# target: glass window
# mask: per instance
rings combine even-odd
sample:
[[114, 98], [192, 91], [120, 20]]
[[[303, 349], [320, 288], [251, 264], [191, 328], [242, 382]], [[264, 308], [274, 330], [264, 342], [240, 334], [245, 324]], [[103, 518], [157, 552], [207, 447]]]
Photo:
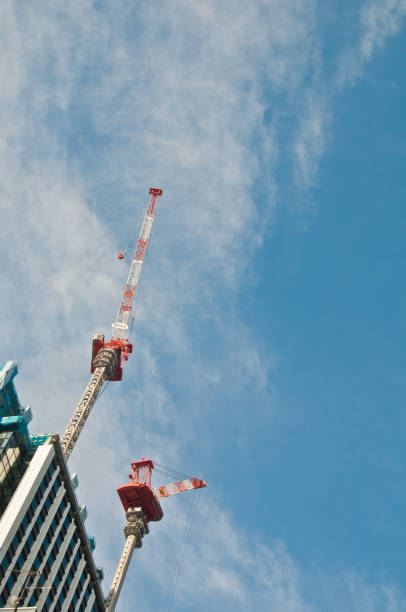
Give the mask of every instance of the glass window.
[[25, 559], [22, 553], [19, 554], [16, 564], [17, 568], [20, 569], [23, 567], [25, 560]]
[[9, 590], [10, 593], [12, 589], [16, 580], [14, 573], [15, 572], [11, 572], [11, 573], [6, 583]]
[[6, 584], [3, 589], [4, 604], [7, 600], [10, 594], [10, 590], [8, 586], [8, 584]]

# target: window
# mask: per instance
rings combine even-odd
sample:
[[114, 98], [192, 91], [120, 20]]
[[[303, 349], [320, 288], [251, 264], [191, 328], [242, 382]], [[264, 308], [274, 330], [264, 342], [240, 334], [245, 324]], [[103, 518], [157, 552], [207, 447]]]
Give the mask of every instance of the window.
[[50, 476], [52, 476], [57, 467], [55, 459], [53, 459], [51, 463], [49, 468], [49, 472]]
[[25, 559], [22, 553], [19, 554], [16, 564], [17, 569], [19, 569], [19, 570], [23, 567], [25, 560]]
[[37, 595], [33, 594], [30, 599], [29, 601], [29, 605], [30, 607], [34, 607], [36, 603], [36, 596]]
[[11, 573], [6, 583], [9, 590], [10, 593], [12, 589], [16, 580], [16, 578], [13, 571]]
[[2, 595], [4, 599], [4, 603], [6, 603], [8, 598], [9, 598], [10, 593], [10, 589], [8, 585], [9, 584], [6, 584], [3, 589]]

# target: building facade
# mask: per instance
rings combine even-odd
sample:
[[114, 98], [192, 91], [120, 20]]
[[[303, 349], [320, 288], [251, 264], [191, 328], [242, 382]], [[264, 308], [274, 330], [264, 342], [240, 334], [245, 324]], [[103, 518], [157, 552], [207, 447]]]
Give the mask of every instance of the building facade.
[[94, 539], [88, 538], [84, 527], [85, 507], [79, 508], [74, 489], [78, 479], [70, 477], [57, 435], [30, 436], [27, 427], [31, 414], [30, 408], [21, 408], [13, 384], [13, 379], [18, 370], [15, 362], [7, 362], [0, 372], [0, 609], [17, 600], [19, 609], [26, 605], [38, 611], [73, 612], [101, 612], [105, 607], [99, 580], [103, 574], [95, 568], [92, 553]]

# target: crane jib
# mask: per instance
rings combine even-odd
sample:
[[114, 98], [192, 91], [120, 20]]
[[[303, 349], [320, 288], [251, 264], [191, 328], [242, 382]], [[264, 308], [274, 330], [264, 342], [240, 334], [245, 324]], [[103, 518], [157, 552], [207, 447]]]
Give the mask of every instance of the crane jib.
[[162, 189], [150, 188], [149, 193], [149, 198], [144, 218], [142, 224], [138, 240], [123, 293], [116, 319], [112, 326], [112, 334], [110, 342], [105, 342], [104, 337], [100, 334], [93, 342], [91, 373], [94, 371], [93, 363], [100, 349], [108, 346], [112, 347], [117, 351], [118, 363], [117, 367], [110, 380], [117, 381], [122, 379], [122, 366], [132, 352], [132, 345], [129, 341], [129, 318], [133, 305], [137, 286], [143, 262], [148, 244], [155, 215], [158, 199], [163, 193]]

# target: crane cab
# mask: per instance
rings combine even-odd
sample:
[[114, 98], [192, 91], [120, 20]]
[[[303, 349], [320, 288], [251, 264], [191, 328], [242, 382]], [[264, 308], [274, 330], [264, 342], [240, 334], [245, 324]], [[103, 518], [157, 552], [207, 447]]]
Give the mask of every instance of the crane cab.
[[126, 512], [129, 507], [137, 506], [141, 507], [146, 517], [147, 522], [152, 521], [159, 521], [163, 516], [163, 512], [160, 504], [151, 487], [151, 472], [154, 467], [153, 460], [144, 458], [140, 461], [131, 463], [132, 474], [129, 474], [130, 479], [129, 483], [118, 488], [117, 491]]
[[127, 511], [129, 507], [141, 507], [145, 515], [147, 522], [161, 520], [163, 516], [162, 508], [158, 500], [149, 486], [145, 483], [137, 483], [131, 482], [118, 488], [117, 491], [125, 511]]

